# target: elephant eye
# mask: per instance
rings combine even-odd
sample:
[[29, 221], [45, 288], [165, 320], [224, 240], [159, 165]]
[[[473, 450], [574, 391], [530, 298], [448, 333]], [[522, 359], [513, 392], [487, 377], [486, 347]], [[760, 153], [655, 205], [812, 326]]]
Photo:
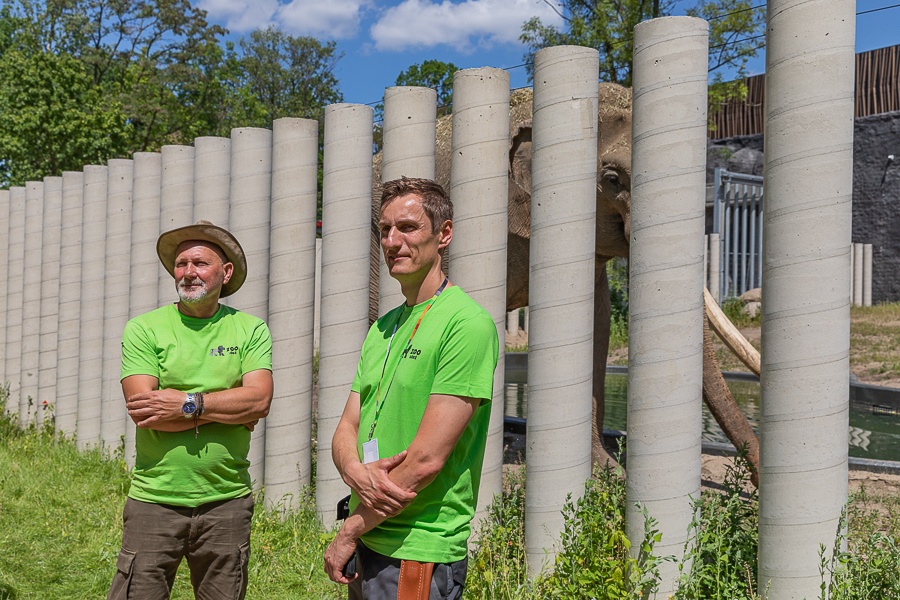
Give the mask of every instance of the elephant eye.
[[607, 182], [612, 185], [616, 186], [620, 186], [620, 180], [618, 176], [615, 172], [605, 172], [603, 175], [603, 181]]

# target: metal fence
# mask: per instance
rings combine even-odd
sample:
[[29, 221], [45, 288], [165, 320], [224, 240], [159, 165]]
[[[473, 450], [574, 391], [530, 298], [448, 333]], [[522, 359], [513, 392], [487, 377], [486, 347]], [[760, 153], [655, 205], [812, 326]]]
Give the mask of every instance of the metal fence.
[[763, 177], [730, 172], [723, 169], [716, 169], [714, 176], [714, 192], [712, 233], [719, 234], [719, 288], [716, 297], [721, 300], [730, 296], [739, 296], [745, 292], [761, 285], [762, 264], [763, 192]]

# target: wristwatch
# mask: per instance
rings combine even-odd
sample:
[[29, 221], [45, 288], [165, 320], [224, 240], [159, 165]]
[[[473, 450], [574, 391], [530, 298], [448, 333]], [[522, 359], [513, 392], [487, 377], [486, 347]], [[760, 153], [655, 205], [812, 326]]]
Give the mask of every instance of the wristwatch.
[[182, 406], [183, 417], [187, 419], [193, 418], [199, 407], [199, 398], [200, 394], [191, 393], [187, 393]]

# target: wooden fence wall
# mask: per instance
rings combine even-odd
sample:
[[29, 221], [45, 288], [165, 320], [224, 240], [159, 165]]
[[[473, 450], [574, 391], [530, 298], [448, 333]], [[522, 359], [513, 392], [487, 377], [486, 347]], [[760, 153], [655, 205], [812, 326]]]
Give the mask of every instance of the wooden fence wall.
[[[897, 45], [856, 54], [856, 88], [855, 117], [861, 117], [900, 110], [900, 45]], [[763, 133], [765, 84], [765, 74], [746, 78], [748, 90], [747, 98], [742, 102], [737, 102], [725, 105], [711, 117], [715, 127], [709, 131], [709, 137], [715, 139]]]

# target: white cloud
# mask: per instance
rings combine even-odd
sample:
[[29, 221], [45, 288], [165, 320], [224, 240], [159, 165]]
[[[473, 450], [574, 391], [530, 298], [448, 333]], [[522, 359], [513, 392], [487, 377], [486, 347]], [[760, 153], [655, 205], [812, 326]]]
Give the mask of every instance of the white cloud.
[[296, 35], [302, 35], [332, 39], [345, 39], [353, 37], [358, 32], [361, 16], [361, 10], [366, 1], [362, 0], [293, 0], [278, 7], [276, 19], [282, 29], [289, 33]]
[[523, 23], [536, 15], [546, 24], [561, 25], [562, 19], [544, 0], [466, 0], [462, 2], [421, 0], [404, 0], [399, 4], [388, 9], [369, 31], [378, 50], [404, 50], [414, 48], [427, 48], [445, 44], [463, 52], [473, 51], [478, 47], [509, 43], [517, 44]]
[[289, 34], [317, 37], [321, 39], [342, 39], [354, 36], [359, 28], [362, 8], [371, 0], [291, 0], [287, 2], [276, 0], [199, 0], [198, 7], [207, 11], [211, 21], [224, 24], [233, 33], [244, 33], [263, 27], [274, 25]]
[[268, 26], [273, 23], [272, 18], [278, 6], [278, 0], [202, 0], [198, 3], [198, 7], [206, 11], [211, 21], [224, 24], [231, 32], [241, 33]]

